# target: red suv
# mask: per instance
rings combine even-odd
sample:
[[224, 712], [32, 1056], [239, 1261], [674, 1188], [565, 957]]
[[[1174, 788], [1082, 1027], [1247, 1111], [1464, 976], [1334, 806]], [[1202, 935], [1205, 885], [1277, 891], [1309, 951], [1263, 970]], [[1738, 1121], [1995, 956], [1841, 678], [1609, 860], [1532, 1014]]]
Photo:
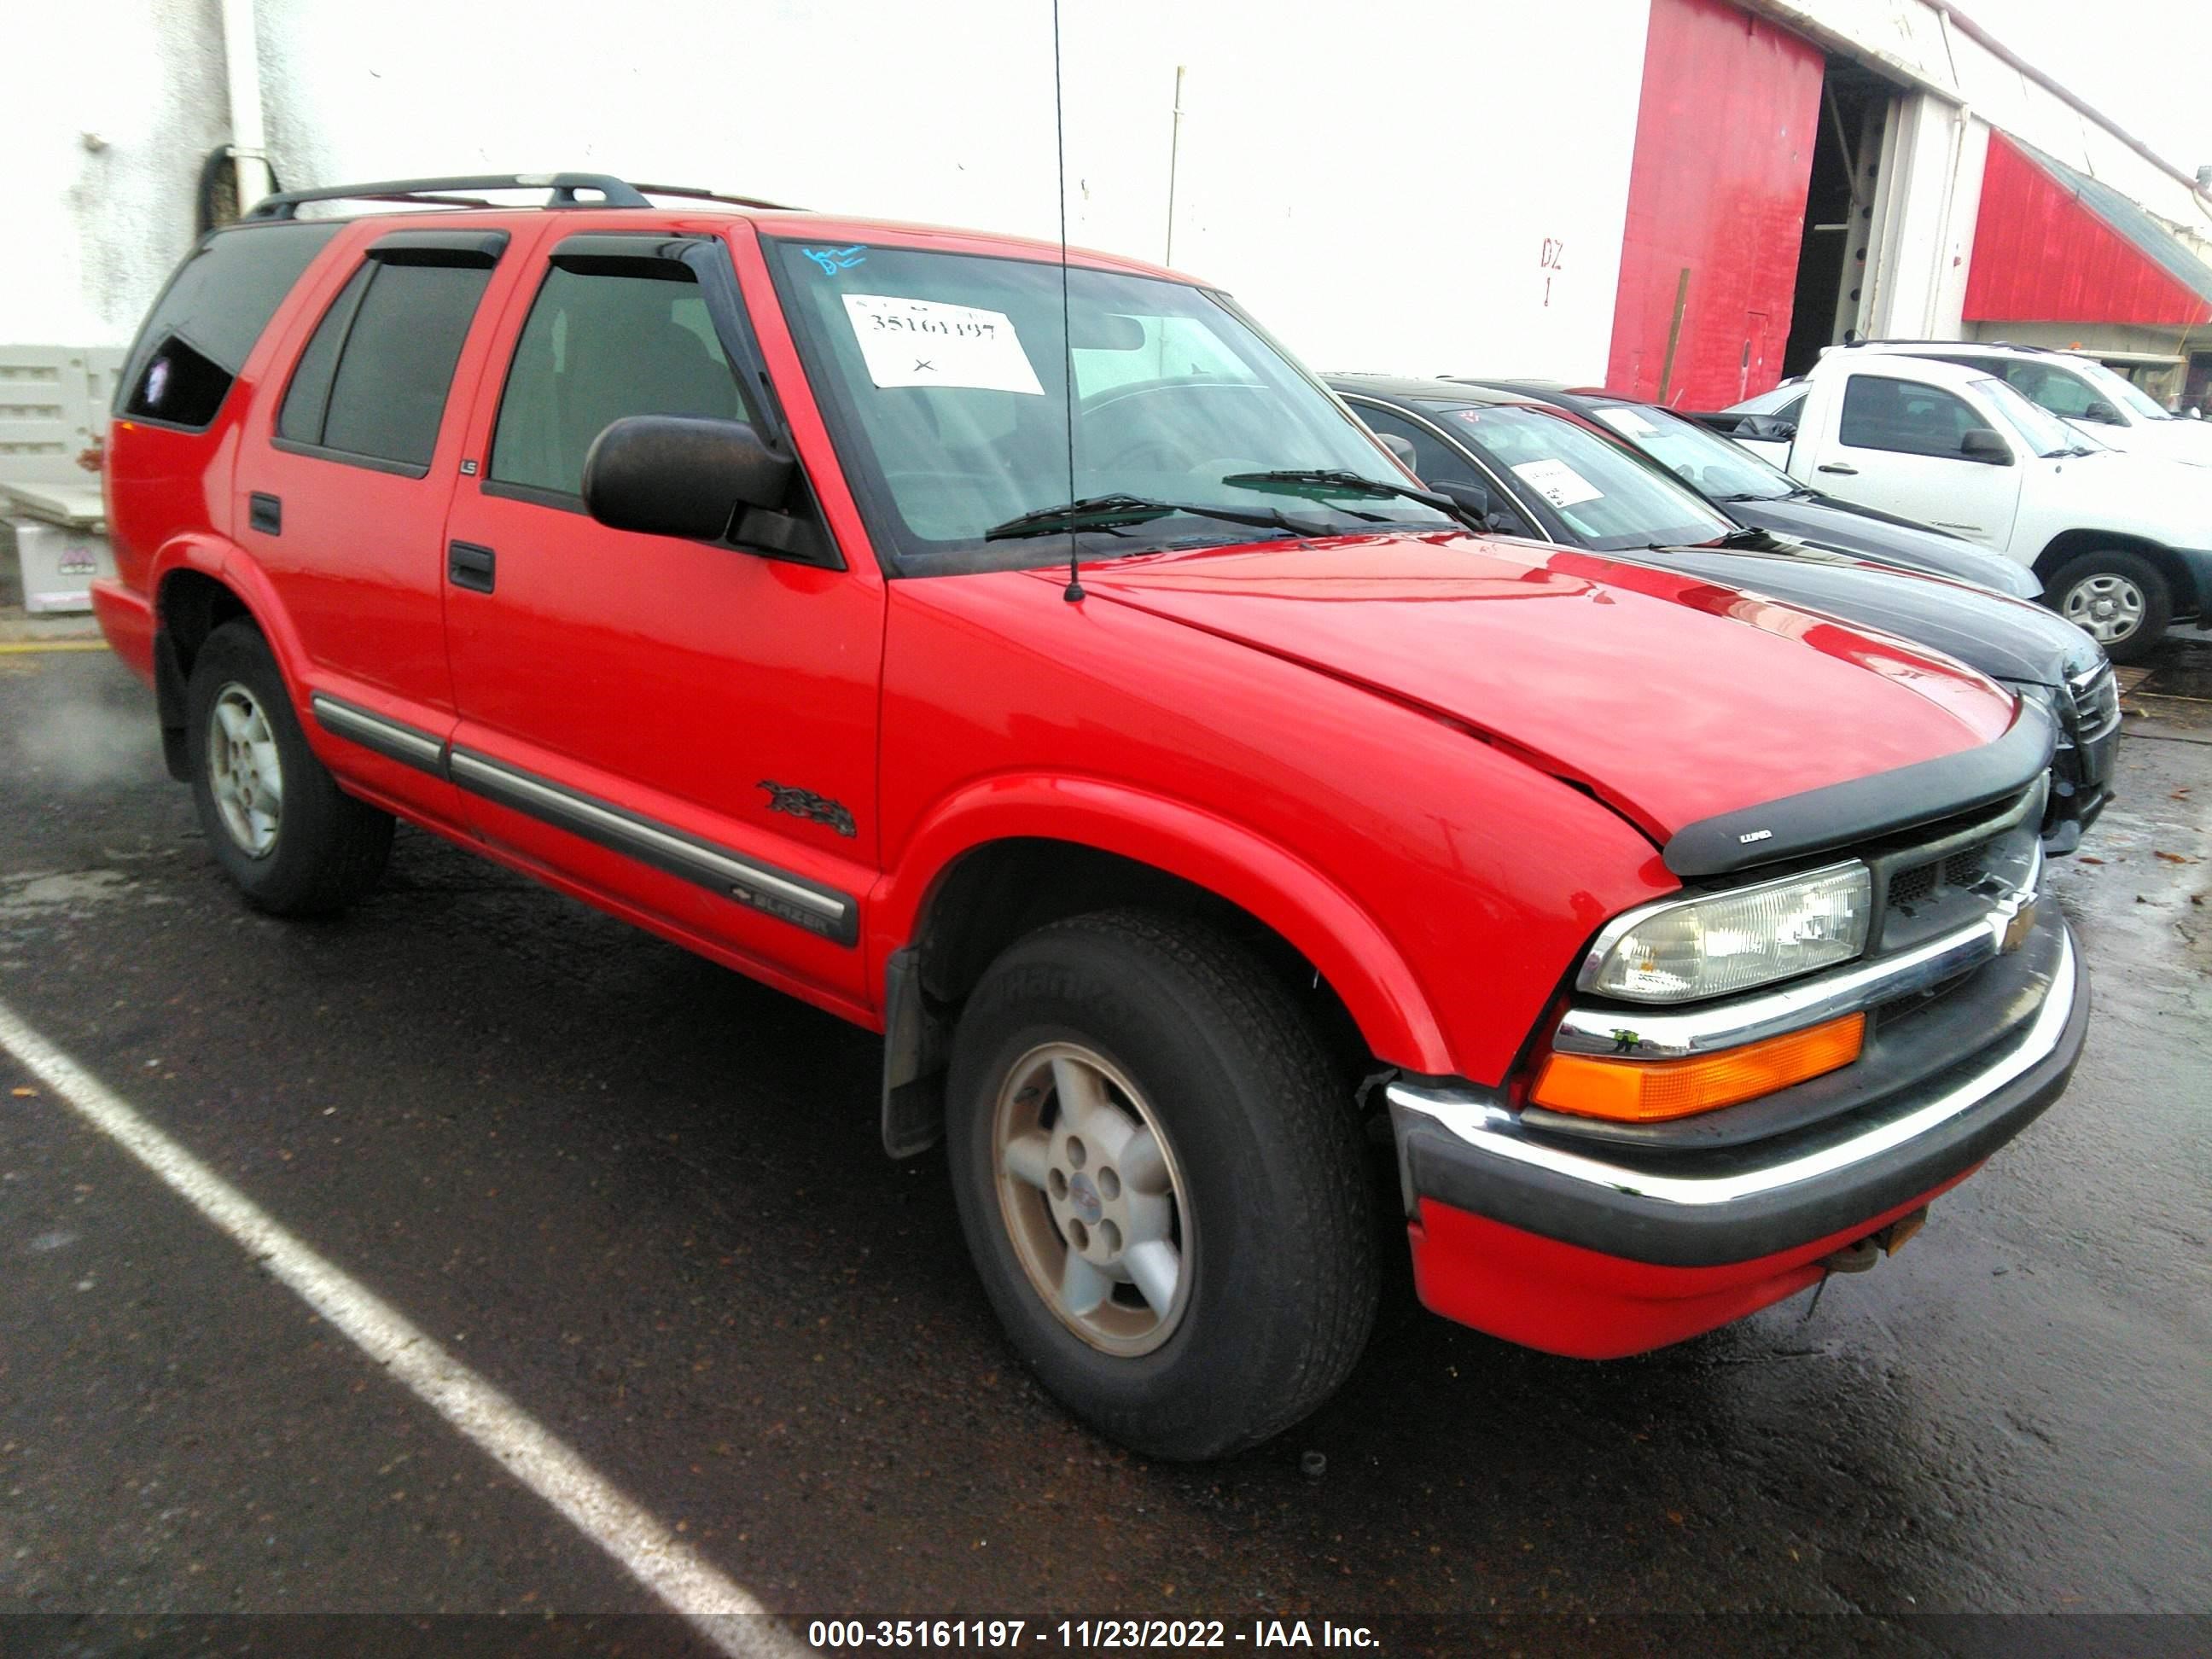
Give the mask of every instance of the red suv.
[[[158, 301], [125, 367], [107, 474], [120, 576], [96, 595], [108, 638], [155, 686], [170, 769], [192, 785], [212, 852], [251, 902], [281, 915], [331, 910], [372, 887], [400, 817], [886, 1036], [881, 1110], [887, 1151], [909, 1156], [942, 1138], [971, 1254], [1014, 1345], [1072, 1408], [1127, 1444], [1174, 1458], [1215, 1455], [1283, 1431], [1343, 1381], [1371, 1326], [1384, 1218], [1410, 1238], [1419, 1296], [1438, 1313], [1556, 1353], [1617, 1357], [1703, 1332], [1875, 1256], [2062, 1091], [2083, 1038], [2087, 987], [2063, 918], [2037, 898], [2049, 718], [1946, 659], [1688, 576], [1472, 533], [1223, 294], [1162, 269], [995, 235], [836, 219], [564, 174], [416, 181], [276, 196], [199, 245]], [[398, 197], [416, 210], [301, 220], [302, 202]], [[549, 189], [544, 206], [495, 208], [483, 191]]]

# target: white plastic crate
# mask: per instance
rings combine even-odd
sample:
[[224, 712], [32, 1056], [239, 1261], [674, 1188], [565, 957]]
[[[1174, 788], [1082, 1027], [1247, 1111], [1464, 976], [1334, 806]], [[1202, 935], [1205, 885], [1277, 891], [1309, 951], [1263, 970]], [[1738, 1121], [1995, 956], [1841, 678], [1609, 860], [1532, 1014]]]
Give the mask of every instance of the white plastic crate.
[[113, 575], [113, 561], [107, 537], [94, 530], [65, 527], [23, 518], [9, 519], [19, 558], [26, 611], [33, 615], [88, 611], [91, 608], [90, 586], [94, 578]]

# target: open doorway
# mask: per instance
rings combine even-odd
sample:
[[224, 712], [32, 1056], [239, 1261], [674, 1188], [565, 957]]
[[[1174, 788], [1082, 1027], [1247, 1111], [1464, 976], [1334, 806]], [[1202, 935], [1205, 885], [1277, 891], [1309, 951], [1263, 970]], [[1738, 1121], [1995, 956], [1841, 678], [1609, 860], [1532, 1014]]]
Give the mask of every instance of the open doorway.
[[1784, 378], [1805, 374], [1826, 347], [1840, 342], [1856, 329], [1869, 270], [1878, 258], [1876, 203], [1885, 138], [1898, 87], [1852, 59], [1831, 53], [1825, 62], [1818, 136], [1810, 173], [1790, 328], [1780, 368]]

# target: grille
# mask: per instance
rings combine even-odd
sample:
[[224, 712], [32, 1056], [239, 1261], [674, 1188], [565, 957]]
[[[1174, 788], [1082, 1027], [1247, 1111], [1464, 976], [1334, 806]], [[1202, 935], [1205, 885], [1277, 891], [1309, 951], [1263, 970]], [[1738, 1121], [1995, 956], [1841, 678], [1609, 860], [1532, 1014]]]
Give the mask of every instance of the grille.
[[1968, 886], [1980, 879], [1984, 871], [1983, 848], [1975, 848], [1954, 854], [1945, 861], [1942, 867], [1944, 882], [1948, 885]]
[[2117, 678], [2108, 662], [2082, 678], [2069, 683], [2069, 690], [2081, 742], [2095, 741], [2119, 722], [2120, 712]]
[[1932, 863], [1899, 872], [1892, 877], [1888, 890], [1888, 903], [1891, 908], [1909, 907], [1923, 901], [1932, 895], [1936, 883], [1937, 866]]

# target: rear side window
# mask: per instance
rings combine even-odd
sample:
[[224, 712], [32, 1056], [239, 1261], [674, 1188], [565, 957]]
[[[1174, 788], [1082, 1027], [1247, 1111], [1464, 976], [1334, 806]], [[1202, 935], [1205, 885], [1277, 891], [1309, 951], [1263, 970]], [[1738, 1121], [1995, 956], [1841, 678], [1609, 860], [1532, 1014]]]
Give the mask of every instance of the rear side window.
[[372, 258], [359, 270], [329, 308], [301, 356], [278, 417], [276, 437], [284, 446], [327, 453], [331, 457], [421, 476], [429, 465], [459, 356], [491, 273], [489, 264], [413, 264]]
[[651, 274], [586, 272], [556, 266], [549, 270], [517, 343], [498, 415], [488, 475], [490, 483], [564, 498], [580, 497], [585, 462], [592, 441], [612, 421], [635, 415], [676, 415], [750, 420], [754, 418], [713, 327], [702, 292], [688, 268], [669, 260], [638, 264]]
[[117, 415], [192, 429], [208, 427], [220, 411], [237, 374], [287, 294], [339, 228], [336, 222], [274, 222], [221, 231], [204, 240], [172, 278], [143, 326], [118, 383]]

